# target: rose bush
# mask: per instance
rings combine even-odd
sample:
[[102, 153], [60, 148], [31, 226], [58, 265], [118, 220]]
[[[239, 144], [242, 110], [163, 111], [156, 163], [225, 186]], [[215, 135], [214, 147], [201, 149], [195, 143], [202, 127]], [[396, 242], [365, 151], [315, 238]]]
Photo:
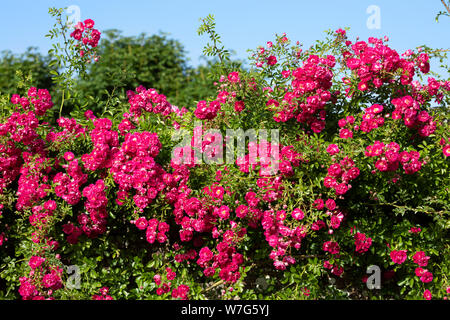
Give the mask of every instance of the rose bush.
[[[249, 59], [253, 67], [245, 69], [229, 62], [227, 51], [220, 48], [212, 17], [204, 19], [199, 33], [207, 32], [213, 41], [204, 51], [218, 58], [215, 72], [217, 95], [184, 107], [173, 106], [164, 95], [151, 88], [133, 88], [103, 115], [96, 115], [84, 104], [72, 112], [72, 117], [59, 117], [65, 101], [54, 101], [46, 89], [31, 86], [21, 93], [1, 97], [2, 113], [0, 128], [0, 278], [1, 298], [44, 299], [189, 299], [221, 298], [262, 299], [446, 299], [450, 293], [449, 270], [449, 174], [450, 134], [449, 125], [450, 81], [430, 74], [430, 59], [445, 58], [444, 52], [423, 47], [400, 54], [388, 45], [388, 38], [351, 41], [345, 30], [329, 31], [326, 39], [305, 50], [284, 34], [256, 49]], [[83, 72], [85, 64], [97, 61], [96, 48], [101, 35], [90, 18], [69, 30], [56, 28], [52, 33], [66, 36], [66, 52], [56, 56], [60, 67], [67, 63], [53, 79], [70, 95], [73, 72]], [[230, 129], [260, 133], [260, 140], [247, 142], [244, 155], [229, 151]], [[381, 283], [380, 289], [368, 289], [368, 266], [379, 266]], [[188, 133], [181, 143], [174, 135], [183, 131]], [[277, 135], [261, 137], [269, 129]], [[76, 266], [77, 273], [68, 272], [68, 266]], [[62, 11], [53, 11], [60, 20]], [[79, 280], [79, 286], [73, 287], [73, 280]]]

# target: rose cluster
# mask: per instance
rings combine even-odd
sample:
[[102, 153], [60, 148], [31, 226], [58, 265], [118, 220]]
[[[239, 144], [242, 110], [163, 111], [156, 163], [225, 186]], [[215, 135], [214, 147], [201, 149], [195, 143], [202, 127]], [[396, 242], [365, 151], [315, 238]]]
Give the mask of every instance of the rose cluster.
[[412, 174], [420, 170], [422, 166], [422, 162], [418, 159], [420, 158], [420, 153], [416, 151], [404, 151], [400, 152], [400, 147], [396, 142], [392, 142], [387, 145], [379, 141], [375, 141], [373, 145], [368, 145], [364, 154], [368, 157], [375, 157], [380, 158], [375, 161], [375, 168], [382, 172], [391, 171], [395, 171], [399, 168], [399, 164], [401, 163], [405, 173], [408, 174]]
[[295, 117], [297, 122], [306, 124], [313, 132], [318, 133], [322, 131], [325, 127], [325, 122], [326, 112], [325, 107], [326, 103], [330, 101], [332, 97], [330, 90], [333, 76], [332, 69], [336, 65], [336, 60], [334, 56], [330, 55], [325, 58], [321, 58], [316, 55], [310, 55], [304, 62], [303, 66], [292, 71], [292, 88], [285, 93], [283, 99], [279, 101], [275, 99], [269, 99], [266, 104], [267, 108], [275, 113], [274, 120], [278, 122], [285, 122]]
[[84, 57], [85, 55], [92, 56], [91, 58], [97, 61], [98, 57], [92, 49], [97, 47], [101, 36], [101, 32], [94, 28], [93, 29], [95, 22], [91, 19], [86, 19], [84, 22], [80, 21], [76, 24], [73, 31], [69, 36], [73, 38], [79, 42], [76, 45], [78, 50], [81, 57]]
[[347, 156], [346, 156], [338, 162], [335, 162], [329, 166], [328, 171], [328, 175], [324, 179], [324, 187], [334, 189], [337, 195], [343, 195], [351, 188], [350, 181], [355, 179], [359, 176], [360, 172], [359, 168], [355, 164], [353, 160]]

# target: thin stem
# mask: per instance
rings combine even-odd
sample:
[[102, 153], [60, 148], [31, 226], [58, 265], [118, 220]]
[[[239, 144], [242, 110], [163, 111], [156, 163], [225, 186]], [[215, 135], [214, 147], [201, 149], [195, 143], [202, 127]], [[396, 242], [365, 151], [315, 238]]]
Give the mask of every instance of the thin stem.
[[369, 203], [363, 203], [363, 205], [378, 206], [391, 206], [397, 208], [414, 211], [415, 212], [420, 212], [428, 214], [442, 214], [447, 212], [445, 210], [437, 211], [428, 211], [418, 208], [413, 208], [406, 206], [398, 205], [394, 203], [375, 203], [377, 204]]
[[215, 52], [219, 53], [218, 54], [219, 59], [221, 63], [221, 65], [223, 65], [223, 61], [221, 53], [217, 47], [216, 43], [216, 39], [213, 37], [213, 33], [210, 28], [207, 24], [205, 24], [207, 31], [210, 36], [213, 40], [213, 41]]
[[442, 3], [446, 9], [449, 14], [450, 14], [450, 8], [449, 4], [445, 4], [447, 3], [443, 0], [441, 0]]
[[65, 90], [63, 90], [62, 93], [62, 99], [60, 108], [59, 113], [59, 118], [61, 118], [62, 110], [64, 102], [64, 98]]
[[211, 286], [207, 288], [204, 290], [205, 292], [210, 290], [219, 285], [224, 283], [224, 280], [219, 280], [219, 281], [215, 283]]
[[70, 56], [67, 50], [67, 46], [68, 42], [65, 33], [65, 27], [62, 23], [62, 19], [61, 16], [59, 16], [58, 21], [61, 27], [61, 33], [64, 39], [64, 49], [66, 56], [67, 60], [70, 61]]

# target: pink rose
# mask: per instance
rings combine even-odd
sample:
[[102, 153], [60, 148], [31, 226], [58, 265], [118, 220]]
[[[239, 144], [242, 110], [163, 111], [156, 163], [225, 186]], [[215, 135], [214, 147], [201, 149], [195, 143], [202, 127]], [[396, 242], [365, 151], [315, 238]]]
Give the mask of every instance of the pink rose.
[[430, 258], [431, 257], [427, 256], [426, 255], [423, 251], [419, 251], [414, 254], [413, 259], [414, 263], [418, 264], [419, 266], [423, 267], [427, 266], [428, 262], [428, 261]]
[[326, 201], [326, 205], [328, 209], [332, 211], [336, 208], [336, 204], [334, 200], [333, 199], [329, 199]]
[[143, 230], [147, 228], [148, 223], [145, 217], [139, 217], [141, 218], [137, 219], [135, 224], [138, 229]]
[[423, 297], [427, 300], [431, 300], [432, 299], [432, 295], [430, 291], [427, 289], [424, 291]]
[[340, 152], [339, 147], [335, 144], [330, 144], [327, 148], [326, 150], [331, 156], [336, 154]]
[[277, 60], [275, 56], [269, 56], [267, 60], [267, 64], [270, 66], [272, 66], [276, 64], [277, 62]]
[[29, 261], [29, 266], [33, 269], [35, 269], [42, 265], [42, 264], [45, 260], [45, 258], [38, 256], [32, 256]]
[[406, 254], [407, 250], [392, 250], [390, 254], [391, 259], [394, 263], [401, 264], [406, 260], [407, 256]]
[[305, 215], [303, 211], [301, 209], [297, 208], [293, 210], [292, 215], [293, 218], [299, 221], [303, 219]]

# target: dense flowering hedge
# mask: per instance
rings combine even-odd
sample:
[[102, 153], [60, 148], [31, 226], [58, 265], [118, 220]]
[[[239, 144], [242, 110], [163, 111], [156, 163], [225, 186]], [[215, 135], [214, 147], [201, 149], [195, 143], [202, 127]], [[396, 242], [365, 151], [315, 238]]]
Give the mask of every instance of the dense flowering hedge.
[[[330, 298], [379, 299], [446, 299], [450, 293], [449, 270], [449, 178], [450, 132], [448, 123], [450, 82], [430, 75], [430, 60], [442, 53], [425, 47], [400, 54], [388, 45], [388, 38], [350, 41], [345, 30], [339, 29], [306, 51], [283, 35], [253, 51], [251, 69], [234, 68], [222, 61], [219, 71], [226, 70], [216, 81], [217, 95], [183, 108], [172, 105], [163, 94], [151, 88], [138, 87], [102, 115], [96, 115], [85, 106], [66, 117], [50, 112], [65, 102], [53, 101], [47, 90], [31, 87], [23, 93], [1, 98], [2, 114], [0, 129], [0, 278], [0, 297], [35, 299], [202, 299], [206, 298], [277, 299], [326, 299]], [[90, 19], [70, 30], [72, 62], [82, 64], [95, 61], [100, 34]], [[247, 144], [245, 152], [229, 162], [225, 155], [230, 138], [227, 129], [277, 132]], [[367, 289], [369, 266], [379, 267], [381, 283], [379, 288]], [[78, 267], [79, 287], [69, 287], [68, 265]], [[182, 145], [173, 135], [182, 131], [190, 133]]]

